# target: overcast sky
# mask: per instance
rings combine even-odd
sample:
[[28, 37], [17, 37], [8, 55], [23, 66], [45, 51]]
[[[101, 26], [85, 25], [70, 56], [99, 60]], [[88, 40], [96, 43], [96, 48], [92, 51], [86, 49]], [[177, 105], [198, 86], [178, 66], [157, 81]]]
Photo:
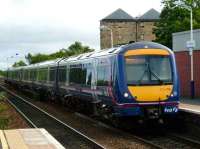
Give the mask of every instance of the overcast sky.
[[[80, 41], [84, 44], [96, 49], [99, 49], [99, 21], [103, 18], [119, 8], [121, 8], [134, 17], [141, 15], [150, 9], [153, 8], [161, 12], [161, 0], [0, 0], [0, 69], [4, 69], [9, 65], [22, 58], [25, 54], [29, 53], [51, 53], [56, 51], [62, 48], [66, 48], [75, 41]], [[19, 56], [15, 56], [16, 53], [19, 53]]]

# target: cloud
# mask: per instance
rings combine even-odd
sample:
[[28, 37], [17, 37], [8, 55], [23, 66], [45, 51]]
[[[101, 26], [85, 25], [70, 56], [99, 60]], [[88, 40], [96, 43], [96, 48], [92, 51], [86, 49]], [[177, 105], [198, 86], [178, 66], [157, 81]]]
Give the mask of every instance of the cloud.
[[[75, 41], [80, 41], [89, 46], [96, 49], [99, 49], [99, 21], [106, 16], [117, 9], [122, 8], [134, 17], [140, 14], [145, 13], [148, 9], [154, 8], [160, 11], [161, 10], [160, 3], [161, 0], [122, 0], [100, 0], [84, 0], [86, 1], [78, 0], [7, 0], [0, 0], [1, 5], [0, 6], [0, 49], [1, 53], [0, 58], [0, 70], [5, 62], [5, 58], [10, 56], [18, 52], [22, 54], [27, 54], [28, 52], [35, 53], [41, 52], [42, 53], [49, 53], [57, 51], [58, 49], [65, 48]], [[18, 60], [17, 58], [14, 60]]]

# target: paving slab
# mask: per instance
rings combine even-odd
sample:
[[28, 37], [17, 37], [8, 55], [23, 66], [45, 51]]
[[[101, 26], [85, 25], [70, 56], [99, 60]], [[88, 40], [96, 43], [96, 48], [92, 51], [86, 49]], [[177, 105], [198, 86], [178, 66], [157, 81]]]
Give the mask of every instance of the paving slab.
[[180, 101], [180, 107], [179, 105], [180, 110], [193, 113], [198, 114], [200, 114], [200, 99], [196, 99], [182, 98]]
[[64, 147], [52, 136], [44, 129], [40, 128], [41, 129], [35, 128], [37, 129], [22, 129], [4, 130], [0, 130], [0, 136], [1, 146], [0, 148], [5, 149], [64, 149]]

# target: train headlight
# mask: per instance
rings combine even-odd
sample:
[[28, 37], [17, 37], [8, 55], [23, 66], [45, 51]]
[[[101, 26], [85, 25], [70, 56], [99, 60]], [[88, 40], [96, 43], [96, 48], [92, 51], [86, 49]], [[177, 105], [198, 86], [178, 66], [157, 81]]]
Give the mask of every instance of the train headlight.
[[177, 96], [177, 92], [175, 90], [170, 96], [172, 97]]
[[125, 99], [126, 98], [130, 95], [129, 94], [125, 92], [124, 95]]

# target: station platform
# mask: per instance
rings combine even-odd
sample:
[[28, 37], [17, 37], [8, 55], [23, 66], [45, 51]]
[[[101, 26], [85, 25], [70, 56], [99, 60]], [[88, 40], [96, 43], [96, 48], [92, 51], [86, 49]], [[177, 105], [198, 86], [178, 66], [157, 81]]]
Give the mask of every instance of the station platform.
[[195, 114], [199, 114], [200, 116], [200, 99], [193, 99], [181, 98], [180, 101], [180, 107], [179, 105], [180, 110], [187, 112], [194, 113]]
[[0, 145], [0, 149], [64, 149], [64, 147], [52, 136], [44, 129], [15, 129], [11, 130], [0, 130], [0, 141], [1, 141]]

